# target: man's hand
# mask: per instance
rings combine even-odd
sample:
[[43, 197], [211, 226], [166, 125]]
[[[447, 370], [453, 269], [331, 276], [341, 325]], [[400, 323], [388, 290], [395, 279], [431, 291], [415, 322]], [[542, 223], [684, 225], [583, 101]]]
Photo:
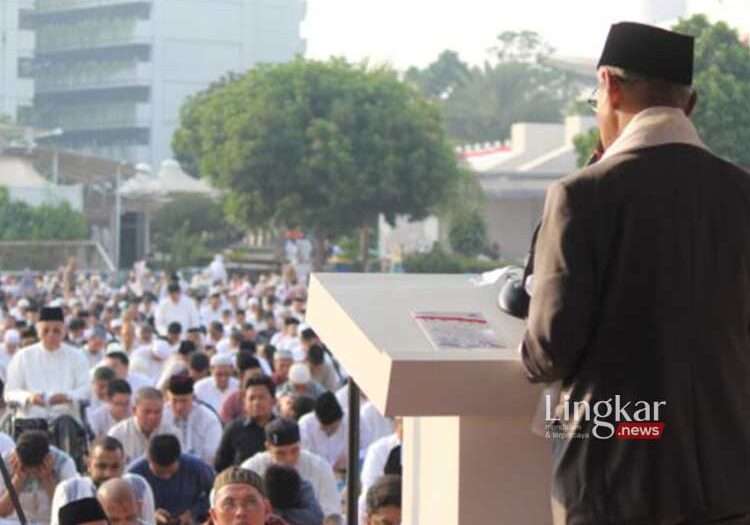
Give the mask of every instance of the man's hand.
[[191, 525], [193, 522], [193, 518], [191, 510], [187, 510], [178, 517], [179, 523], [181, 525]]
[[171, 521], [171, 516], [169, 512], [163, 509], [157, 509], [154, 514], [157, 524], [162, 525], [168, 525]]
[[21, 462], [17, 454], [14, 451], [9, 457], [8, 463], [12, 474], [12, 483], [17, 489], [21, 487], [28, 476], [28, 472]]
[[348, 466], [348, 459], [346, 454], [343, 454], [339, 456], [334, 465], [333, 468], [334, 471], [346, 471], [346, 470]]
[[65, 394], [53, 394], [49, 399], [49, 404], [52, 405], [57, 405], [64, 404], [72, 402], [72, 400]]
[[40, 478], [42, 482], [45, 487], [51, 485], [54, 487], [55, 483], [54, 474], [54, 460], [52, 454], [48, 453], [44, 459], [41, 465], [38, 469], [38, 473]]

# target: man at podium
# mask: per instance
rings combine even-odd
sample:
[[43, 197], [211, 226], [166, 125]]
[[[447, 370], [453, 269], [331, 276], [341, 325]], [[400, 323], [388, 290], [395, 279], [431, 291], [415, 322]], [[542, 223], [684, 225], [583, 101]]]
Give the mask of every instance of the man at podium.
[[545, 400], [547, 432], [553, 446], [552, 499], [554, 525], [647, 525], [750, 524], [750, 174], [715, 156], [700, 138], [688, 117], [697, 103], [692, 87], [694, 38], [654, 27], [629, 22], [612, 25], [598, 65], [595, 101], [604, 154], [599, 161], [553, 184], [548, 192], [534, 260], [534, 277], [527, 331], [522, 342], [522, 358], [531, 382], [561, 382], [560, 394]]

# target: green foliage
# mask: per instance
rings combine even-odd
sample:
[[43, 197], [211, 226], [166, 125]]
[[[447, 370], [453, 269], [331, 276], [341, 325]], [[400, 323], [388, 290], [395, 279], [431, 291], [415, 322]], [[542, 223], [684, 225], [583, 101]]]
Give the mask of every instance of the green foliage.
[[575, 148], [578, 167], [583, 167], [591, 157], [597, 147], [599, 140], [599, 130], [595, 127], [585, 133], [579, 134], [574, 137], [573, 142]]
[[681, 21], [675, 27], [676, 31], [696, 36], [694, 86], [699, 96], [698, 105], [692, 118], [703, 140], [718, 154], [746, 166], [750, 166], [750, 150], [747, 146], [750, 142], [750, 47], [740, 41], [737, 31], [721, 21], [712, 25], [704, 15], [697, 15]]
[[241, 76], [224, 80], [192, 98], [181, 109], [180, 125], [172, 145], [183, 165], [202, 174], [210, 174], [217, 185], [230, 190], [225, 207], [234, 223], [246, 226], [299, 226], [326, 236], [347, 233], [374, 220], [382, 212], [391, 223], [399, 213], [421, 220], [443, 200], [446, 189], [458, 173], [456, 156], [445, 135], [438, 107], [387, 67], [368, 68], [366, 64], [352, 65], [340, 58], [323, 62], [299, 58], [284, 64], [260, 66]]
[[442, 98], [448, 97], [458, 87], [463, 85], [470, 73], [470, 67], [460, 59], [458, 53], [452, 50], [445, 50], [439, 56], [437, 60], [429, 65], [423, 70], [413, 67], [406, 71], [405, 79], [420, 87], [428, 96]]
[[221, 204], [206, 196], [190, 194], [178, 195], [157, 212], [151, 222], [151, 230], [154, 247], [161, 253], [167, 255], [169, 263], [186, 266], [193, 266], [207, 263], [216, 252], [220, 251], [241, 238], [241, 232], [229, 224], [225, 218]]
[[482, 142], [509, 139], [511, 124], [518, 122], [554, 122], [559, 121], [568, 102], [575, 99], [580, 90], [579, 82], [573, 76], [550, 65], [547, 60], [552, 51], [536, 32], [524, 31], [520, 32], [504, 32], [499, 35], [491, 57], [482, 67], [468, 68], [453, 51], [446, 51], [433, 63], [423, 70], [410, 69], [406, 76], [422, 88], [425, 93], [440, 99], [447, 129], [451, 138], [458, 142]]
[[450, 226], [449, 236], [449, 240], [452, 250], [462, 255], [469, 257], [474, 257], [482, 253], [487, 248], [487, 228], [483, 215], [479, 209], [474, 208], [466, 210], [461, 213], [454, 216]]
[[499, 261], [484, 260], [446, 253], [437, 243], [430, 252], [417, 254], [410, 254], [404, 258], [403, 265], [405, 272], [410, 273], [481, 273], [502, 266]]
[[7, 189], [0, 187], [0, 240], [6, 241], [29, 240], [85, 240], [88, 236], [88, 230], [85, 217], [79, 212], [75, 210], [66, 202], [54, 206], [46, 204], [36, 207], [32, 207], [25, 203], [10, 200]]

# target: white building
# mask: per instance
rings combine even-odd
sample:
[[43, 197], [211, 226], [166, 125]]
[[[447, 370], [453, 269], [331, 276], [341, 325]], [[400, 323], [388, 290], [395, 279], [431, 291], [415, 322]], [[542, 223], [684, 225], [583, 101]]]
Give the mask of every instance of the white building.
[[26, 26], [24, 14], [33, 7], [33, 0], [0, 0], [0, 113], [10, 116], [14, 120], [18, 120], [22, 113], [31, 106], [34, 94], [34, 83], [30, 76], [34, 45], [34, 33]]
[[34, 126], [42, 128], [63, 128], [64, 134], [54, 142], [65, 148], [135, 162], [147, 162], [155, 166], [172, 156], [170, 146], [173, 133], [177, 126], [179, 109], [188, 96], [202, 90], [229, 72], [241, 73], [258, 64], [286, 61], [305, 51], [305, 42], [300, 37], [300, 26], [305, 14], [305, 0], [37, 0], [32, 20], [36, 35], [36, 95]]

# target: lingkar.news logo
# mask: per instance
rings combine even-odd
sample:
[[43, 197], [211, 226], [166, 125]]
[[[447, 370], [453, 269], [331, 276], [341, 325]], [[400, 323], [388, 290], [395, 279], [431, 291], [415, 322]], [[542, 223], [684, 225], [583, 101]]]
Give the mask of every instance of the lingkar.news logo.
[[660, 421], [660, 409], [666, 406], [666, 401], [649, 402], [640, 400], [623, 402], [620, 395], [591, 403], [585, 400], [571, 402], [568, 394], [562, 397], [561, 407], [553, 407], [552, 395], [545, 395], [545, 418], [546, 424], [545, 438], [575, 438], [582, 439], [590, 437], [588, 431], [582, 430], [582, 422], [591, 422], [590, 431], [594, 438], [604, 440], [614, 439], [627, 440], [656, 440], [662, 437], [664, 430], [664, 423]]

